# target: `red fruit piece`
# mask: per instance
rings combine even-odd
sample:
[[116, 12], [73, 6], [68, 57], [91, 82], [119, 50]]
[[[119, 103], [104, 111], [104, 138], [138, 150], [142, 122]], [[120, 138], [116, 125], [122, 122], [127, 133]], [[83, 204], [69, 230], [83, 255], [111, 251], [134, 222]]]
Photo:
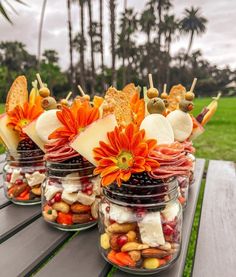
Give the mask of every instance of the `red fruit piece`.
[[22, 179], [18, 179], [15, 181], [15, 185], [22, 185], [23, 184], [23, 180]]
[[128, 237], [126, 235], [122, 235], [118, 237], [117, 240], [117, 244], [121, 247], [128, 242]]
[[165, 235], [169, 236], [173, 234], [174, 230], [170, 225], [166, 224], [164, 224], [163, 227], [163, 231]]
[[11, 178], [11, 174], [9, 173], [7, 173], [6, 176], [6, 181], [9, 182], [10, 182]]
[[55, 202], [60, 202], [61, 200], [61, 193], [59, 192], [57, 193], [56, 194], [54, 197]]

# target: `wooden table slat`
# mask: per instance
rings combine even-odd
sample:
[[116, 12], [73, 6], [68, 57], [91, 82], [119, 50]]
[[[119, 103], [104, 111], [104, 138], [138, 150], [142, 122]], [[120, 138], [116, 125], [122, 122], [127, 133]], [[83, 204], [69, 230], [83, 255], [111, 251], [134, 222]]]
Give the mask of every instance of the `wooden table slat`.
[[[63, 232], [49, 226], [44, 222], [42, 218], [40, 218], [35, 221], [22, 230], [18, 232], [12, 237], [1, 244], [0, 251], [0, 255], [1, 277], [31, 276], [29, 275], [44, 262], [46, 258], [50, 255], [72, 235], [73, 235], [73, 232]], [[80, 268], [79, 260], [77, 266], [77, 275]], [[68, 268], [67, 276], [70, 276], [70, 272]], [[50, 276], [56, 276], [53, 272]]]
[[[0, 209], [1, 209], [10, 204], [11, 203], [5, 196], [3, 188], [0, 188]], [[1, 181], [1, 177], [0, 179]]]
[[[203, 174], [204, 170], [205, 160], [201, 159], [197, 159], [195, 171], [195, 181], [190, 190], [189, 195], [188, 205], [184, 213], [183, 227], [182, 242], [182, 250], [180, 255], [178, 259], [174, 265], [170, 268], [160, 273], [148, 276], [165, 277], [182, 277], [185, 264], [185, 261], [188, 248], [189, 239], [191, 234], [191, 230], [198, 198], [199, 193]], [[112, 277], [125, 277], [138, 276], [136, 275], [128, 274], [119, 270], [118, 270], [113, 273]]]
[[226, 276], [228, 277], [235, 276], [236, 262], [235, 254], [236, 244], [236, 181], [235, 166], [233, 162], [223, 161], [210, 161], [210, 162], [207, 174], [206, 183], [202, 208], [199, 232], [197, 243], [193, 273], [193, 277], [207, 277], [212, 276], [217, 277]]
[[61, 276], [65, 276], [76, 277], [80, 276], [85, 277], [91, 277], [106, 276], [109, 271], [111, 267], [101, 256], [98, 249], [98, 234], [97, 227], [91, 229], [79, 232], [79, 234], [65, 245], [57, 255], [52, 259], [35, 275], [36, 277]]
[[40, 205], [34, 206], [21, 206], [13, 204], [12, 204], [5, 207], [0, 210], [0, 243], [16, 233], [18, 231], [23, 228], [41, 215], [41, 210]]

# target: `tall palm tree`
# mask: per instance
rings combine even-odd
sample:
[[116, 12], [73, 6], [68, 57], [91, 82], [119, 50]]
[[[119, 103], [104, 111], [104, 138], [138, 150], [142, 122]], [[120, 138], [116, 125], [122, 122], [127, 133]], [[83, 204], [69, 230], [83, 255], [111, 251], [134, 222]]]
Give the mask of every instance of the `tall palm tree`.
[[147, 62], [148, 72], [151, 72], [150, 53], [151, 35], [152, 30], [154, 30], [156, 21], [156, 19], [154, 11], [154, 7], [152, 3], [150, 2], [149, 1], [147, 8], [142, 13], [139, 22], [141, 29], [147, 36], [147, 43], [146, 47], [147, 51]]
[[[25, 2], [26, 1], [20, 0], [10, 0], [12, 1], [6, 0], [1, 0], [0, 3], [0, 15], [2, 15], [9, 23], [13, 24], [13, 23], [9, 15], [9, 12], [15, 12], [13, 13], [18, 14], [17, 10], [15, 9], [14, 4], [17, 3], [21, 4], [26, 5]], [[12, 2], [14, 3], [11, 3]]]
[[80, 55], [80, 83], [83, 88], [85, 88], [85, 69], [84, 56], [85, 44], [84, 27], [84, 0], [79, 0], [80, 8], [80, 39], [79, 43], [80, 45], [79, 49]]
[[69, 45], [70, 63], [70, 85], [72, 90], [73, 90], [74, 84], [74, 77], [73, 60], [73, 48], [72, 31], [71, 14], [71, 0], [67, 0], [67, 4], [68, 20], [68, 29], [69, 41]]
[[103, 0], [99, 0], [99, 11], [100, 9], [99, 15], [99, 19], [100, 23], [99, 21], [100, 31], [100, 47], [101, 59], [101, 63], [102, 79], [102, 89], [105, 89], [104, 71], [104, 55], [103, 38]]
[[90, 42], [90, 46], [91, 64], [91, 81], [90, 79], [91, 85], [91, 92], [93, 95], [94, 91], [95, 73], [94, 56], [94, 47], [93, 32], [93, 28], [92, 11], [91, 0], [88, 0], [89, 19], [89, 30]]
[[40, 18], [39, 30], [38, 39], [38, 51], [37, 55], [38, 65], [37, 63], [38, 70], [40, 70], [41, 54], [42, 37], [42, 33], [44, 20], [46, 7], [47, 1], [48, 0], [43, 0], [42, 8]]
[[189, 53], [192, 46], [193, 40], [195, 34], [199, 35], [205, 32], [206, 31], [206, 27], [207, 19], [200, 14], [200, 8], [196, 8], [192, 7], [189, 9], [185, 9], [185, 16], [181, 21], [180, 23], [182, 32], [190, 35], [189, 46], [188, 44], [187, 54]]
[[112, 85], [115, 86], [116, 84], [116, 76], [115, 63], [116, 59], [115, 42], [115, 35], [116, 31], [115, 22], [116, 19], [115, 14], [116, 2], [115, 0], [111, 0], [109, 1], [110, 17], [110, 27], [111, 39], [111, 43], [112, 61]]

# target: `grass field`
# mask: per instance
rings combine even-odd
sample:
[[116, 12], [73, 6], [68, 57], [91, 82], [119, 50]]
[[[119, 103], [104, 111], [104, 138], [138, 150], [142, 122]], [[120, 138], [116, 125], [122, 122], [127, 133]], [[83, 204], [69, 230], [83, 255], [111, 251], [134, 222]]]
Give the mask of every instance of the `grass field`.
[[[222, 98], [219, 102], [218, 110], [210, 122], [206, 125], [205, 129], [206, 129], [205, 133], [201, 136], [193, 143], [196, 148], [196, 156], [199, 157], [204, 158], [208, 160], [212, 159], [216, 159], [236, 161], [236, 98]], [[191, 275], [192, 261], [194, 256], [195, 246], [196, 241], [201, 208], [202, 199], [204, 191], [204, 182], [201, 189], [192, 230], [187, 259], [184, 273], [184, 277], [188, 277]], [[204, 98], [195, 100], [195, 105], [194, 114], [197, 115], [201, 111], [203, 107], [208, 105], [212, 100], [209, 98]], [[4, 106], [0, 103], [0, 112], [3, 112]], [[3, 152], [3, 148], [0, 148], [0, 152]], [[108, 275], [111, 276], [112, 274]]]

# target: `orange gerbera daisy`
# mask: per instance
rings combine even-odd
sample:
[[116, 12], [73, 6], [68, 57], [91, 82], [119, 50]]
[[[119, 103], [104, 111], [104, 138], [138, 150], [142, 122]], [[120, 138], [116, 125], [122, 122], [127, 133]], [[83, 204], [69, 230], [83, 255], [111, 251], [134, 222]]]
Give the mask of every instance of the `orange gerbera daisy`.
[[50, 133], [49, 139], [64, 139], [66, 138], [69, 142], [87, 126], [98, 119], [99, 119], [99, 112], [98, 108], [92, 107], [89, 103], [88, 101], [81, 102], [80, 100], [75, 100], [70, 108], [65, 106], [63, 106], [61, 110], [57, 112], [57, 116], [59, 120], [63, 125], [63, 126], [57, 129], [51, 134]]
[[135, 92], [131, 99], [130, 103], [132, 112], [133, 114], [133, 122], [138, 126], [140, 126], [145, 116], [145, 104], [144, 99], [140, 99], [138, 92]]
[[25, 126], [34, 120], [41, 114], [42, 114], [43, 110], [40, 103], [38, 102], [36, 102], [40, 104], [34, 104], [26, 102], [22, 105], [24, 106], [18, 105], [12, 110], [8, 112], [9, 120], [9, 121], [8, 125], [13, 127], [14, 129], [20, 133], [20, 136], [24, 136], [22, 129]]
[[107, 186], [116, 181], [120, 187], [122, 181], [128, 181], [132, 173], [140, 173], [146, 171], [151, 171], [154, 167], [159, 167], [159, 163], [149, 157], [150, 152], [156, 147], [156, 140], [151, 139], [149, 140], [145, 140], [145, 130], [139, 130], [135, 124], [131, 123], [124, 130], [120, 127], [116, 127], [114, 131], [108, 133], [107, 137], [110, 143], [100, 142], [100, 147], [94, 148], [94, 157], [98, 165], [94, 172], [96, 174], [100, 174], [102, 179], [102, 185]]

